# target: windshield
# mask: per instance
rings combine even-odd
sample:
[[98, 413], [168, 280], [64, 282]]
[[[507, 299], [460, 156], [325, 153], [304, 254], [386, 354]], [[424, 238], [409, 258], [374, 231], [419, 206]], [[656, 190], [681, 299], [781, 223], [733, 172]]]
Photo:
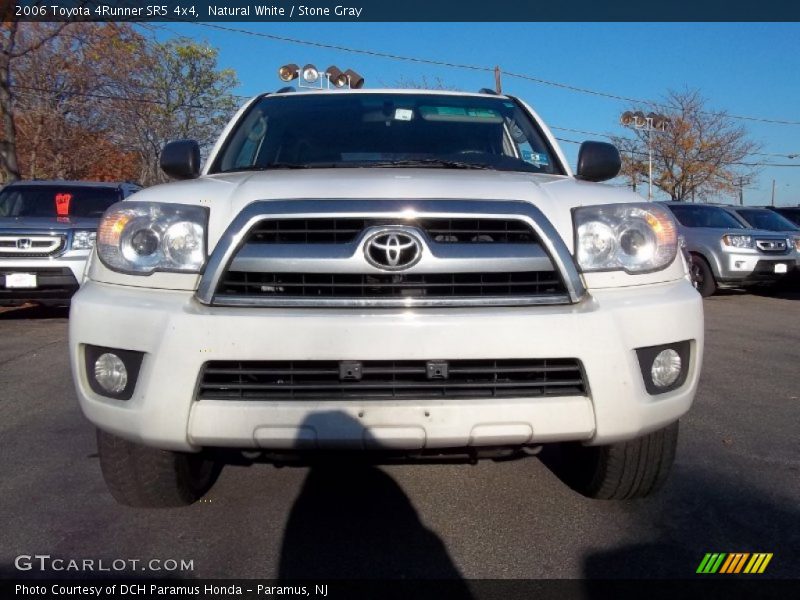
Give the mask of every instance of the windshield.
[[800, 208], [788, 207], [777, 208], [777, 212], [782, 216], [796, 225], [800, 225]]
[[433, 168], [469, 168], [556, 174], [564, 173], [535, 124], [513, 100], [496, 97], [455, 96], [411, 93], [342, 94], [273, 95], [257, 101], [233, 129], [220, 155], [210, 169], [210, 173], [283, 168], [412, 167]]
[[675, 215], [678, 221], [683, 225], [687, 227], [697, 227], [731, 229], [741, 229], [746, 228], [736, 218], [725, 210], [719, 207], [691, 205], [669, 205], [669, 207]]
[[798, 227], [782, 216], [767, 209], [737, 209], [737, 213], [750, 225], [755, 228], [771, 231], [800, 231]]
[[87, 187], [64, 185], [25, 185], [23, 186], [11, 186], [0, 191], [0, 217], [56, 218], [55, 217], [99, 218], [110, 205], [122, 199], [120, 192], [116, 188]]

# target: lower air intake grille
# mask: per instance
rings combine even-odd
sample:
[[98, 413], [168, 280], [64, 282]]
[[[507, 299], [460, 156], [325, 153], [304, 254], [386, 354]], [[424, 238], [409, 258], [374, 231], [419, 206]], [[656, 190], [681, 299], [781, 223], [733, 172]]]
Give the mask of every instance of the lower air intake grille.
[[524, 296], [566, 293], [565, 287], [556, 273], [552, 271], [427, 274], [388, 274], [384, 275], [356, 274], [270, 273], [261, 273], [241, 271], [228, 271], [220, 282], [217, 294], [239, 296], [322, 298], [426, 298]]
[[503, 359], [499, 360], [405, 361], [213, 361], [202, 366], [197, 394], [197, 400], [326, 400], [439, 399], [561, 396], [586, 395], [586, 387], [580, 362], [575, 359]]

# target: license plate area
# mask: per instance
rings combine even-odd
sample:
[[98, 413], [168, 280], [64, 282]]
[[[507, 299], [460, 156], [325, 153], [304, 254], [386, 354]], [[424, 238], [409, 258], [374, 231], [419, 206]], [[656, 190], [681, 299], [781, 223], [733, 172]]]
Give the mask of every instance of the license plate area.
[[774, 272], [777, 273], [786, 273], [788, 272], [788, 268], [787, 264], [783, 263], [778, 263], [774, 265]]
[[36, 288], [38, 285], [36, 273], [5, 273], [5, 287], [8, 288], [23, 289], [28, 288], [26, 289]]

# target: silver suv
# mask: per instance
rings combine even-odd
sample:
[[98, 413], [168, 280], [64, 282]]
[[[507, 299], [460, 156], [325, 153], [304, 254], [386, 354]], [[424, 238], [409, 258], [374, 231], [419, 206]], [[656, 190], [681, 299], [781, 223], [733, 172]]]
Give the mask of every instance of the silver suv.
[[109, 206], [126, 198], [141, 188], [132, 183], [106, 183], [71, 181], [41, 181], [13, 182], [0, 190], [0, 306], [15, 306], [30, 302], [46, 305], [69, 305], [71, 297], [79, 287], [87, 260], [95, 243], [96, 232], [100, 217]]
[[671, 210], [679, 224], [679, 233], [683, 236], [691, 261], [691, 277], [696, 288], [704, 297], [712, 295], [719, 287], [732, 286], [738, 287], [752, 284], [778, 281], [795, 269], [797, 254], [793, 238], [789, 235], [749, 227], [728, 208], [717, 205], [703, 205], [679, 202], [662, 203]]

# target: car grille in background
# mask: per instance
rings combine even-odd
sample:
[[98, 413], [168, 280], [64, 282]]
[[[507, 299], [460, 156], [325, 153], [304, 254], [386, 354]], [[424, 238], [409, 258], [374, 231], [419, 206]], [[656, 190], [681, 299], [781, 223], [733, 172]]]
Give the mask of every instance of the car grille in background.
[[410, 220], [351, 218], [327, 218], [323, 219], [287, 219], [265, 220], [255, 225], [248, 235], [247, 244], [341, 244], [353, 242], [363, 230], [369, 227], [391, 225], [403, 225], [417, 227], [422, 230], [434, 241], [440, 243], [518, 243], [527, 244], [536, 242], [536, 236], [526, 222], [516, 219], [495, 219], [431, 218]]
[[[21, 234], [15, 234], [13, 235], [4, 235], [0, 236], [0, 256], [6, 257], [25, 258], [34, 258], [49, 257], [57, 254], [64, 250], [66, 243], [66, 236], [62, 235], [49, 235], [33, 234], [29, 235]], [[27, 243], [27, 247], [22, 248], [18, 245], [19, 239]]]
[[401, 361], [210, 361], [203, 366], [196, 396], [198, 400], [264, 400], [421, 399], [441, 399], [586, 395], [586, 387], [580, 362], [575, 359], [500, 359], [502, 360]]
[[786, 240], [776, 239], [769, 239], [765, 240], [757, 238], [756, 243], [757, 248], [763, 252], [767, 253], [784, 254], [789, 251], [790, 247]]
[[216, 293], [232, 296], [306, 298], [437, 298], [470, 297], [533, 296], [566, 293], [565, 285], [554, 271], [418, 274], [351, 274], [267, 273], [240, 271], [227, 271], [220, 282]]

